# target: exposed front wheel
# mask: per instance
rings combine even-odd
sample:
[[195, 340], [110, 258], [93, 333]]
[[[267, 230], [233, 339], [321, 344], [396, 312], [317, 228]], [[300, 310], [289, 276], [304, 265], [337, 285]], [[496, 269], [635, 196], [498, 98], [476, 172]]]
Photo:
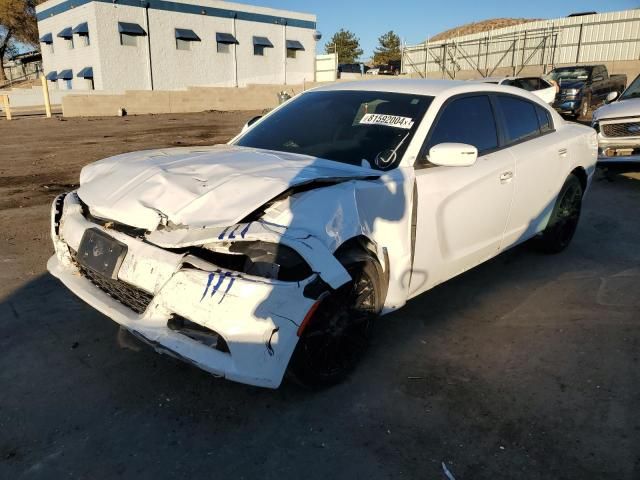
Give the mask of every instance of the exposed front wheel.
[[547, 227], [538, 237], [534, 238], [534, 246], [546, 253], [558, 253], [565, 249], [570, 243], [576, 231], [581, 212], [583, 192], [583, 188], [579, 179], [572, 173], [567, 179], [559, 194], [549, 220]]
[[291, 360], [288, 373], [300, 384], [310, 387], [320, 387], [327, 386], [340, 382], [356, 365], [367, 349], [372, 322], [382, 307], [380, 276], [381, 270], [378, 262], [370, 255], [362, 253], [356, 259], [344, 264], [353, 280], [327, 296], [321, 301], [312, 318], [302, 333]]

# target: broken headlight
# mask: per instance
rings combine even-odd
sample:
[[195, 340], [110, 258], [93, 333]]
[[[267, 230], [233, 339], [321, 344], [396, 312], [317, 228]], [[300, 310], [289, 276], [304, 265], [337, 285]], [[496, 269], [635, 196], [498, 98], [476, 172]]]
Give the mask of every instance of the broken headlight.
[[245, 257], [243, 271], [248, 274], [262, 277], [287, 281], [296, 281], [304, 279], [310, 276], [312, 272], [309, 266], [301, 256], [293, 249], [284, 245], [260, 241], [255, 241], [251, 242], [237, 242], [230, 245], [229, 251], [233, 253], [240, 254]]
[[261, 277], [286, 281], [300, 281], [309, 277], [313, 272], [304, 259], [293, 249], [284, 245], [260, 241], [241, 241], [223, 245], [214, 243], [200, 247], [187, 249], [189, 253], [216, 266], [226, 269]]

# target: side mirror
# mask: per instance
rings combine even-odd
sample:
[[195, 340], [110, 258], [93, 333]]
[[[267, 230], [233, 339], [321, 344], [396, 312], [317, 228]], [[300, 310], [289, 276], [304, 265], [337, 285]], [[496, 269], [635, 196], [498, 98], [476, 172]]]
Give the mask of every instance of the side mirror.
[[617, 91], [613, 91], [609, 93], [606, 98], [606, 102], [611, 102], [618, 98], [619, 94]]
[[246, 130], [260, 119], [262, 118], [262, 115], [261, 115], [251, 118], [243, 127], [241, 133], [244, 133]]
[[429, 162], [436, 165], [443, 166], [461, 166], [459, 167], [471, 166], [476, 162], [478, 154], [477, 148], [471, 145], [459, 143], [443, 143], [436, 145], [429, 150]]

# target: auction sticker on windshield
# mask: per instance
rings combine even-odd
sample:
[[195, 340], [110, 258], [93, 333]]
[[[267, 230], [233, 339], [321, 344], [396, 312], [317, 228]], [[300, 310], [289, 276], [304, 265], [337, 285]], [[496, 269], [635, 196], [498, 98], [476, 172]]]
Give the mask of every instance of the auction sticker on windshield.
[[365, 114], [360, 121], [359, 124], [380, 125], [403, 129], [411, 129], [414, 124], [414, 122], [412, 118], [400, 116], [381, 114], [374, 114]]

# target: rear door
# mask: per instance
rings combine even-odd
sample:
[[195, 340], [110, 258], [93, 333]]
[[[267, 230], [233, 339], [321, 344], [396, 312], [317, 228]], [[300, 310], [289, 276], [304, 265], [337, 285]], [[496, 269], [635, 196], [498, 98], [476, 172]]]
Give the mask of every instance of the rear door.
[[[411, 279], [410, 293], [415, 295], [464, 271], [490, 258], [498, 253], [508, 217], [513, 194], [514, 157], [506, 150], [500, 150], [497, 124], [493, 107], [488, 94], [471, 94], [453, 98], [443, 105], [434, 122], [416, 165], [416, 200], [413, 273]], [[475, 164], [469, 167], [452, 167], [436, 166], [428, 162], [428, 152], [431, 147], [444, 142], [457, 142], [476, 146], [480, 154]]]
[[562, 177], [568, 153], [567, 144], [555, 130], [550, 113], [542, 106], [518, 96], [499, 94], [494, 97], [494, 101], [504, 136], [505, 145], [515, 159], [515, 189], [512, 208], [501, 248], [502, 250], [529, 238], [544, 228], [564, 179]]

